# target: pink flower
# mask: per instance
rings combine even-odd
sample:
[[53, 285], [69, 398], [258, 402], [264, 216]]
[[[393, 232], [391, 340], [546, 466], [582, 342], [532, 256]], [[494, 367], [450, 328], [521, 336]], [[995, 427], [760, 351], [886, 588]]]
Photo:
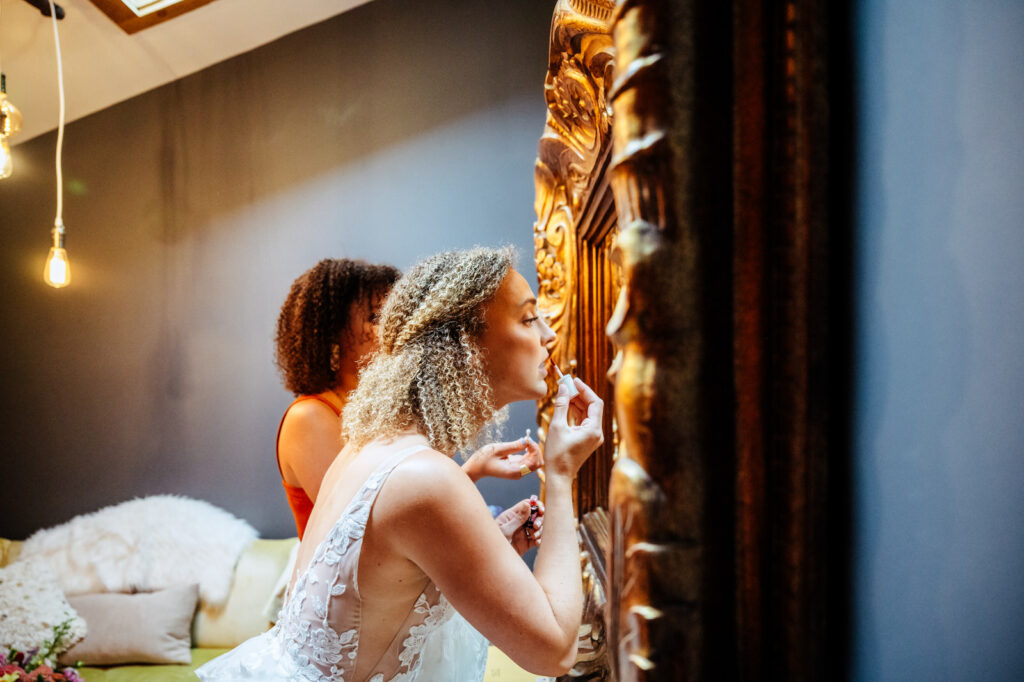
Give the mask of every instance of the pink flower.
[[57, 680], [63, 680], [63, 676], [57, 675], [49, 665], [42, 665], [35, 668], [27, 674], [27, 679], [39, 681], [39, 677], [42, 677], [43, 682], [54, 682]]

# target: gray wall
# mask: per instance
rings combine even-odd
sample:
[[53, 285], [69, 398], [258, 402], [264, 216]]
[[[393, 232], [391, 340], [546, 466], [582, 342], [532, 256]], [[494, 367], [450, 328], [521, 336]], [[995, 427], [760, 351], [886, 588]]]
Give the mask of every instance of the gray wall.
[[[279, 417], [289, 401], [272, 364], [275, 316], [292, 280], [322, 257], [351, 256], [407, 267], [423, 257], [447, 248], [512, 243], [520, 247], [520, 266], [532, 281], [533, 162], [545, 115], [543, 89], [552, 1], [501, 3], [440, 0], [379, 0], [69, 125], [64, 152], [65, 212], [74, 284], [65, 290], [51, 290], [40, 279], [54, 212], [53, 133], [16, 146], [16, 175], [0, 184], [0, 320], [4, 349], [0, 362], [0, 447], [5, 494], [0, 495], [0, 536], [17, 538], [101, 506], [150, 493], [175, 493], [206, 499], [247, 519], [269, 538], [295, 534], [274, 463], [273, 443]], [[505, 506], [537, 490], [536, 476], [520, 482], [487, 484], [487, 500]], [[532, 404], [514, 407], [507, 433], [514, 438], [534, 422]]]
[[1016, 0], [866, 0], [858, 15], [860, 154], [858, 205], [858, 302], [855, 525], [854, 676], [856, 680], [1020, 680], [1024, 666], [1024, 314], [1024, 4]]

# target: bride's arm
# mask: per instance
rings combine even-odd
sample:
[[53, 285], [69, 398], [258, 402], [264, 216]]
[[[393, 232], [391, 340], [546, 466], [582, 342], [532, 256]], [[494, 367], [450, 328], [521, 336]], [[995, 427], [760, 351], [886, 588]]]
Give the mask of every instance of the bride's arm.
[[[388, 541], [394, 551], [415, 563], [431, 578], [457, 610], [487, 638], [523, 668], [540, 675], [563, 675], [575, 661], [577, 635], [582, 609], [582, 584], [571, 492], [573, 479], [581, 463], [601, 442], [602, 402], [581, 382], [576, 383], [582, 394], [570, 405], [567, 397], [559, 393], [547, 443], [547, 479], [544, 536], [532, 574], [498, 529], [476, 487], [451, 459], [433, 452], [416, 455], [392, 474], [375, 507], [375, 525], [388, 529]], [[570, 410], [583, 416], [579, 426], [568, 426], [566, 416]]]

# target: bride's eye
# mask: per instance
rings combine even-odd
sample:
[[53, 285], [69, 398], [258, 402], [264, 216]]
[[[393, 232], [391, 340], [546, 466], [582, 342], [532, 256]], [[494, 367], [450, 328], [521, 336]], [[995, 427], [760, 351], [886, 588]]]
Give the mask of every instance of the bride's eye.
[[523, 320], [523, 324], [529, 326], [539, 319], [539, 317], [535, 316]]

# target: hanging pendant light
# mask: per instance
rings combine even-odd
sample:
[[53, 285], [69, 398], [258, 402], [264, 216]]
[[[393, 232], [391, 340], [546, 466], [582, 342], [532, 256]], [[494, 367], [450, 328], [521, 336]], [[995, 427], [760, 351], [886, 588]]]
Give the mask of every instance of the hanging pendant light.
[[65, 116], [65, 100], [61, 56], [56, 13], [53, 0], [49, 0], [51, 12], [50, 16], [53, 26], [58, 72], [59, 116], [55, 163], [56, 169], [57, 209], [52, 232], [53, 244], [49, 251], [43, 275], [46, 283], [55, 288], [61, 288], [69, 285], [71, 276], [70, 263], [64, 245], [66, 229], [62, 219], [63, 190], [62, 175], [62, 151]]
[[47, 284], [55, 288], [61, 288], [70, 284], [71, 274], [67, 253], [64, 247], [65, 229], [63, 223], [58, 220], [52, 231], [53, 237], [53, 245], [49, 251], [44, 271], [44, 279]]

